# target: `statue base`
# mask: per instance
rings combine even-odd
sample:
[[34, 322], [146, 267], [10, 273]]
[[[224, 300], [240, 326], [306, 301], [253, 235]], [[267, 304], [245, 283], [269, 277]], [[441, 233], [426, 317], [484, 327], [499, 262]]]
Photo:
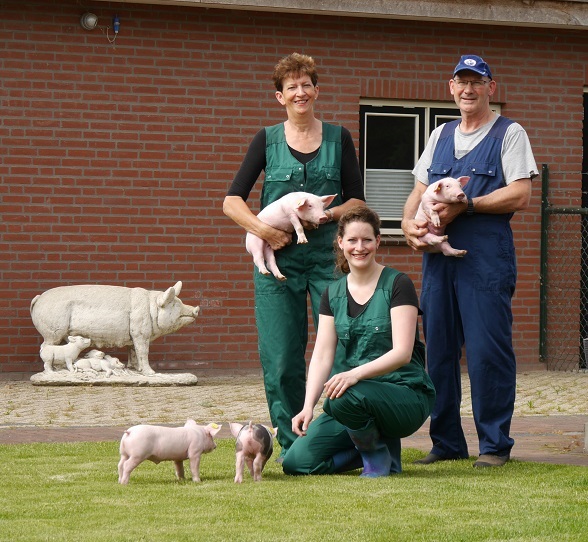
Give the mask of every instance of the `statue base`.
[[77, 385], [112, 386], [191, 386], [197, 384], [198, 378], [190, 373], [156, 373], [152, 375], [146, 375], [130, 369], [116, 370], [108, 376], [103, 372], [89, 370], [73, 372], [66, 370], [45, 371], [33, 375], [29, 378], [33, 385], [46, 386], [73, 386]]

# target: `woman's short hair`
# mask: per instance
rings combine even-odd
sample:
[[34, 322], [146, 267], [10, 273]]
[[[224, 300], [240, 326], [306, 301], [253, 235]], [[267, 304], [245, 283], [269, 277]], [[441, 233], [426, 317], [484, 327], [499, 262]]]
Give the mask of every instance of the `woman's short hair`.
[[316, 65], [314, 60], [311, 56], [300, 54], [295, 52], [281, 59], [275, 66], [272, 79], [277, 90], [282, 93], [283, 87], [283, 80], [290, 76], [297, 77], [305, 75], [309, 76], [314, 86], [318, 84], [318, 74], [316, 70]]

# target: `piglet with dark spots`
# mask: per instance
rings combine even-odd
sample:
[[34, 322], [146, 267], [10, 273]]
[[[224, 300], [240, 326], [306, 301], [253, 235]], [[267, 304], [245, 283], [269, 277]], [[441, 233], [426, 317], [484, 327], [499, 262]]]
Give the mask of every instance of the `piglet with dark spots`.
[[247, 425], [236, 423], [230, 423], [231, 434], [236, 438], [236, 470], [235, 483], [242, 483], [243, 479], [244, 465], [247, 464], [254, 481], [261, 481], [263, 468], [273, 453], [273, 439], [277, 434], [277, 429], [273, 429], [261, 424], [254, 424], [250, 421]]

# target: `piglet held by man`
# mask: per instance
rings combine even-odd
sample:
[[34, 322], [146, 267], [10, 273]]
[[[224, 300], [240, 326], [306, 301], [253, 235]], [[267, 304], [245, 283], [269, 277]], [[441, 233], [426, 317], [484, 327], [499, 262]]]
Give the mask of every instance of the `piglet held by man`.
[[432, 252], [441, 252], [446, 256], [463, 257], [468, 251], [453, 248], [448, 241], [448, 237], [445, 233], [445, 226], [441, 226], [441, 222], [434, 204], [441, 203], [446, 203], [467, 202], [467, 198], [463, 189], [471, 177], [463, 176], [456, 179], [448, 177], [435, 182], [429, 185], [421, 197], [421, 201], [415, 217], [418, 220], [427, 221], [428, 233], [418, 239], [428, 244], [433, 248]]

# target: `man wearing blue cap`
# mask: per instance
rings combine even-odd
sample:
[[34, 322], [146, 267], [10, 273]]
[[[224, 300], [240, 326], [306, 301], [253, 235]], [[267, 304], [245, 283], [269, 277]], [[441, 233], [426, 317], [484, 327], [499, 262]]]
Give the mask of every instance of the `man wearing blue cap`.
[[[463, 55], [455, 68], [449, 84], [449, 90], [461, 112], [461, 119], [444, 124], [433, 131], [425, 149], [413, 171], [416, 180], [414, 188], [405, 205], [402, 227], [408, 243], [413, 249], [424, 251], [421, 301], [429, 373], [437, 391], [437, 401], [431, 416], [430, 435], [433, 445], [430, 453], [416, 463], [427, 465], [443, 460], [468, 458], [469, 454], [460, 418], [461, 389], [460, 362], [462, 348], [465, 344], [474, 418], [479, 441], [479, 455], [474, 467], [502, 467], [509, 459], [514, 440], [509, 435], [514, 406], [516, 382], [516, 362], [512, 342], [512, 313], [511, 302], [516, 282], [516, 259], [510, 220], [514, 213], [528, 207], [531, 193], [531, 179], [539, 175], [527, 134], [518, 123], [494, 113], [489, 106], [497, 85], [487, 63], [477, 55]], [[463, 259], [430, 252], [430, 247], [417, 239], [427, 232], [426, 223], [414, 219], [422, 195], [429, 184], [446, 177], [471, 177], [464, 189], [468, 201], [444, 205], [438, 210], [452, 245], [468, 251]]]

